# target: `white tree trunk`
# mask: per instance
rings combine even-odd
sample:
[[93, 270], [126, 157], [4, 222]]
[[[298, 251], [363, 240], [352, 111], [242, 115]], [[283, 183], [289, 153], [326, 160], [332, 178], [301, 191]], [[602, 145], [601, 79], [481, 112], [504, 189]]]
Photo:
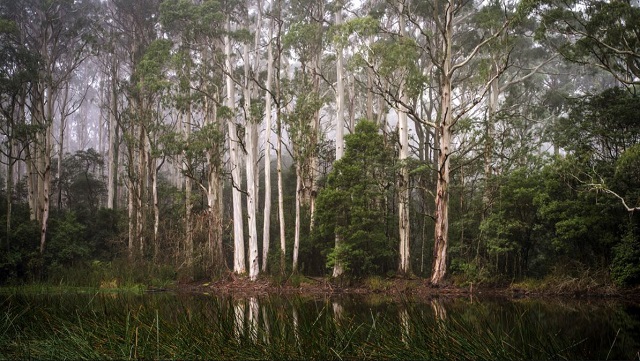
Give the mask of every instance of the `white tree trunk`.
[[[42, 167], [39, 172], [42, 186], [38, 188], [40, 192], [39, 196], [41, 209], [41, 226], [40, 249], [40, 253], [43, 254], [45, 249], [49, 215], [50, 205], [51, 166], [52, 138], [52, 124], [47, 124], [44, 135], [41, 152], [41, 157], [40, 159]], [[54, 99], [52, 87], [48, 87], [46, 95], [47, 101], [46, 111], [43, 120], [49, 120], [53, 119], [53, 105]]]
[[[193, 264], [193, 257], [194, 249], [193, 238], [192, 211], [193, 207], [192, 198], [192, 179], [186, 176], [184, 181], [185, 187], [185, 254], [185, 260], [187, 267], [191, 267]], [[192, 113], [191, 104], [188, 104], [186, 112], [186, 118], [183, 124], [184, 137], [187, 142], [191, 135], [192, 117]], [[182, 166], [186, 167], [187, 166], [184, 162]], [[184, 157], [184, 161], [186, 161], [186, 154]]]
[[[148, 155], [146, 137], [146, 131], [144, 125], [138, 125], [138, 143], [139, 147], [138, 162], [137, 192], [136, 199], [136, 216], [137, 234], [139, 250], [139, 256], [144, 257], [145, 248], [146, 244], [144, 230], [146, 221], [145, 220], [145, 201], [147, 189], [147, 157]], [[142, 107], [144, 110], [144, 103]]]
[[[245, 137], [244, 142], [246, 149], [245, 166], [247, 186], [247, 193], [246, 197], [247, 207], [247, 219], [249, 235], [249, 276], [252, 281], [257, 279], [260, 269], [259, 267], [258, 250], [256, 210], [256, 194], [257, 196], [255, 168], [257, 161], [256, 147], [257, 143], [257, 127], [251, 115], [251, 82], [249, 78], [250, 72], [249, 44], [246, 41], [243, 47], [244, 67], [244, 87], [243, 91], [244, 101], [245, 127]], [[249, 28], [247, 19], [246, 27]]]
[[[241, 178], [239, 154], [239, 142], [235, 120], [235, 91], [234, 82], [232, 78], [233, 66], [231, 56], [231, 40], [228, 34], [225, 38], [226, 72], [227, 106], [231, 111], [231, 117], [228, 121], [230, 163], [232, 179], [232, 190], [234, 237], [234, 272], [238, 274], [246, 273], [244, 242], [242, 206], [242, 201], [240, 189], [241, 183]], [[231, 32], [231, 24], [229, 19], [227, 19], [227, 31]]]
[[[59, 182], [61, 180], [62, 172], [62, 161], [64, 157], [65, 130], [66, 126], [66, 118], [69, 90], [69, 84], [67, 84], [64, 90], [62, 103], [60, 105], [60, 118], [59, 131], [58, 146], [57, 173], [57, 178]], [[62, 201], [62, 187], [59, 186], [58, 188], [57, 207], [59, 211], [61, 209]]]
[[117, 71], [115, 61], [112, 63], [113, 69], [111, 73], [112, 77], [110, 87], [110, 101], [109, 124], [109, 130], [108, 167], [107, 202], [107, 209], [116, 209], [116, 203], [117, 163], [117, 149], [118, 145], [116, 124], [117, 120], [117, 86], [116, 88]]
[[273, 28], [274, 21], [272, 19], [269, 28], [269, 33], [267, 53], [267, 73], [265, 99], [265, 131], [264, 154], [264, 183], [265, 192], [263, 226], [263, 242], [262, 271], [267, 272], [268, 257], [270, 245], [271, 205], [271, 136], [272, 100], [271, 94], [274, 65], [273, 52], [272, 46]]
[[[286, 238], [285, 229], [284, 206], [283, 184], [282, 173], [282, 122], [281, 105], [279, 102], [281, 101], [280, 74], [281, 76], [282, 57], [283, 53], [281, 49], [282, 22], [277, 22], [278, 26], [278, 30], [276, 38], [276, 48], [278, 49], [277, 70], [276, 74], [277, 78], [275, 84], [276, 89], [275, 94], [278, 101], [276, 112], [277, 144], [276, 148], [278, 200], [278, 211], [281, 255], [280, 262], [281, 274], [284, 274], [286, 255]], [[282, 17], [280, 0], [277, 0], [277, 11], [280, 20]]]
[[301, 216], [300, 212], [301, 212], [302, 183], [302, 172], [300, 169], [299, 165], [296, 165], [296, 187], [295, 210], [295, 227], [294, 238], [293, 257], [293, 261], [292, 270], [295, 274], [298, 270], [298, 255], [300, 240]]
[[158, 180], [157, 182], [158, 174], [157, 159], [153, 158], [150, 162], [150, 172], [152, 184], [152, 194], [154, 222], [153, 230], [154, 248], [154, 253], [153, 258], [156, 262], [158, 257], [160, 246], [159, 231], [160, 215], [158, 199]]
[[[343, 53], [342, 44], [337, 44], [336, 49], [337, 53], [336, 66], [336, 119], [335, 123], [336, 131], [335, 149], [336, 155], [336, 161], [340, 160], [343, 156], [344, 152], [344, 90], [343, 57]], [[339, 256], [335, 261], [332, 274], [333, 277], [340, 277], [344, 272], [344, 268]], [[335, 24], [338, 28], [342, 23], [342, 8], [340, 7], [336, 10], [335, 19]], [[342, 240], [342, 235], [335, 233], [335, 248], [338, 249]]]
[[[409, 155], [408, 128], [408, 124], [407, 115], [405, 107], [408, 103], [409, 99], [406, 93], [406, 80], [407, 74], [403, 73], [399, 91], [402, 104], [397, 108], [398, 114], [399, 138], [400, 145], [399, 160], [401, 165], [398, 189], [399, 240], [399, 253], [400, 257], [399, 268], [400, 273], [407, 274], [411, 272], [410, 263], [410, 233], [409, 202], [410, 198], [409, 181], [409, 174], [407, 162]], [[406, 36], [404, 16], [402, 13], [404, 9], [402, 2], [400, 5], [400, 30], [402, 37]]]

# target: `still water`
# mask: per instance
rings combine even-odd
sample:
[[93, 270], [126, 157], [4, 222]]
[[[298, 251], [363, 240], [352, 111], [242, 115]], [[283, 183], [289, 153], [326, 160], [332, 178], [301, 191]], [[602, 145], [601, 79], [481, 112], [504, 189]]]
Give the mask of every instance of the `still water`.
[[479, 359], [640, 359], [640, 307], [637, 303], [607, 300], [470, 298], [391, 299], [380, 295], [334, 296], [266, 295], [244, 296], [161, 293], [163, 294], [88, 293], [24, 295], [26, 294], [0, 295], [0, 359], [33, 358], [60, 359], [68, 358], [115, 359], [143, 358], [154, 359], [180, 358], [219, 359]]

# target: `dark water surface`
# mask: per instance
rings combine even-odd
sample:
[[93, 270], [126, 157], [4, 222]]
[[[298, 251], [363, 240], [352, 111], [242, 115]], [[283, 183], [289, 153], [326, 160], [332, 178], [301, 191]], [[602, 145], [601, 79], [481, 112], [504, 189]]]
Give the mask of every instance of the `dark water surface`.
[[93, 359], [166, 358], [233, 359], [566, 359], [640, 359], [640, 306], [634, 302], [611, 300], [468, 298], [445, 298], [392, 300], [381, 295], [357, 296], [289, 296], [264, 295], [251, 297], [164, 293], [136, 295], [98, 292], [94, 293], [0, 295], [0, 358]]

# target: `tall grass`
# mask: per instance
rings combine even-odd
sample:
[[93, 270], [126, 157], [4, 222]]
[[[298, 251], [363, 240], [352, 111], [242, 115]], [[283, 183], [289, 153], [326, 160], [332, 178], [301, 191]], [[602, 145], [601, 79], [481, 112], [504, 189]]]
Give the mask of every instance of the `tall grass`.
[[[251, 300], [193, 295], [146, 295], [97, 293], [92, 295], [12, 295], [1, 299], [2, 319], [0, 323], [0, 359], [134, 359], [368, 359], [447, 359], [456, 360], [604, 358], [609, 350], [608, 345], [599, 353], [582, 347], [587, 340], [579, 337], [566, 337], [545, 318], [539, 318], [535, 311], [511, 312], [491, 310], [481, 305], [450, 306], [437, 312], [438, 302], [390, 304], [369, 307], [360, 302], [337, 307], [328, 299], [286, 298], [271, 296]], [[634, 357], [632, 353], [625, 354], [618, 349], [612, 356]], [[518, 310], [531, 308], [517, 305]]]

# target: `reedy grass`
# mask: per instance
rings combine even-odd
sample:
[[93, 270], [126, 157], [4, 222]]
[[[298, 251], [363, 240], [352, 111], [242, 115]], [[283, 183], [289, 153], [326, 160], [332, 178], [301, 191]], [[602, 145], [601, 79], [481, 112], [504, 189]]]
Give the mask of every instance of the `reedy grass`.
[[[443, 314], [435, 312], [436, 303], [413, 303], [389, 304], [360, 313], [336, 311], [329, 300], [308, 300], [270, 296], [260, 299], [256, 322], [251, 319], [250, 302], [246, 299], [235, 299], [231, 296], [219, 297], [172, 295], [101, 294], [71, 296], [63, 295], [51, 296], [11, 295], [0, 302], [3, 310], [0, 334], [0, 358], [79, 359], [298, 359], [432, 359], [470, 360], [519, 359], [563, 359], [590, 358], [590, 354], [577, 346], [583, 339], [566, 339], [534, 312], [508, 312], [469, 307], [467, 312]], [[408, 317], [404, 323], [399, 315], [404, 312]]]

